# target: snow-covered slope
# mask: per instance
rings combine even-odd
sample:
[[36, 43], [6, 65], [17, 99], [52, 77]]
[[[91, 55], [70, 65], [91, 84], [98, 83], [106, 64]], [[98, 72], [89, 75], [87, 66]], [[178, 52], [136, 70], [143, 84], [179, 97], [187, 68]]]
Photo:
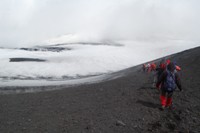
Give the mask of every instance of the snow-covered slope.
[[[38, 46], [29, 48], [18, 48], [12, 49], [0, 48], [0, 78], [1, 86], [25, 85], [28, 80], [29, 84], [33, 86], [40, 82], [47, 81], [47, 80], [51, 82], [50, 84], [55, 84], [53, 82], [64, 80], [78, 79], [96, 75], [101, 75], [107, 73], [109, 73], [123, 69], [154, 59], [170, 54], [174, 53], [197, 46], [199, 45], [193, 42], [189, 42], [173, 40], [171, 41], [162, 42], [148, 41], [119, 41], [116, 43], [97, 43], [89, 42], [69, 43], [53, 45]], [[27, 61], [19, 62], [10, 62], [9, 58], [32, 58], [36, 59], [47, 60], [44, 62]], [[15, 84], [11, 84], [14, 82], [15, 80]], [[34, 81], [33, 84], [30, 81]]]

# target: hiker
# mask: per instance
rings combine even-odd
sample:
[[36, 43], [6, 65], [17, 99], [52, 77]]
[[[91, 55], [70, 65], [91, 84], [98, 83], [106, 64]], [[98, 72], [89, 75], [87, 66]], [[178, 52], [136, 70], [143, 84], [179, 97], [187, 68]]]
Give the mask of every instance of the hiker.
[[149, 73], [156, 70], [156, 65], [153, 61], [153, 63], [148, 63], [146, 67], [147, 69], [148, 74]]
[[143, 64], [142, 67], [144, 73], [146, 70], [146, 64]]
[[170, 64], [171, 60], [170, 62], [170, 59], [167, 59], [166, 61], [166, 65]]
[[156, 69], [156, 64], [154, 62], [150, 64], [151, 71], [155, 71]]
[[159, 66], [156, 68], [157, 74], [157, 80], [163, 72], [165, 69], [166, 71], [166, 67], [171, 61], [169, 59], [165, 60], [166, 59], [162, 59], [160, 62]]
[[146, 66], [146, 70], [149, 74], [149, 72], [151, 68], [150, 69], [151, 66], [149, 62]]
[[160, 62], [160, 63], [156, 70], [158, 71], [158, 75], [162, 75], [160, 74], [165, 70], [166, 66], [166, 62], [165, 59], [162, 59]]
[[153, 72], [153, 83], [152, 88], [155, 88], [156, 87], [157, 77], [156, 65], [153, 61], [153, 63], [151, 63], [151, 72]]
[[[157, 68], [156, 69], [156, 75], [157, 77], [156, 78], [158, 79], [154, 80], [157, 82], [160, 76], [166, 68], [166, 61], [164, 57], [160, 62]], [[153, 88], [155, 85], [156, 84], [153, 84]], [[158, 89], [160, 88], [159, 86]]]
[[164, 110], [165, 107], [169, 107], [169, 108], [173, 109], [172, 104], [172, 98], [173, 92], [176, 88], [177, 85], [181, 92], [182, 90], [182, 88], [179, 76], [177, 72], [175, 72], [175, 66], [173, 62], [170, 62], [167, 67], [165, 71], [162, 73], [157, 82], [156, 86], [158, 89], [161, 84], [161, 89], [160, 87], [161, 93], [160, 97], [161, 103], [161, 110]]

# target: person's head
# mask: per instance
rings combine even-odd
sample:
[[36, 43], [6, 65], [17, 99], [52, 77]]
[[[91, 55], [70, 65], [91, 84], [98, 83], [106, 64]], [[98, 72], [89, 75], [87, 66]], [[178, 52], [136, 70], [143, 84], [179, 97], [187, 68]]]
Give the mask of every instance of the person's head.
[[165, 63], [166, 59], [164, 58], [162, 58], [160, 62], [160, 64], [161, 64]]
[[172, 72], [175, 70], [175, 66], [173, 62], [171, 62], [167, 65], [167, 69]]
[[166, 61], [167, 65], [170, 64], [170, 60], [168, 58]]

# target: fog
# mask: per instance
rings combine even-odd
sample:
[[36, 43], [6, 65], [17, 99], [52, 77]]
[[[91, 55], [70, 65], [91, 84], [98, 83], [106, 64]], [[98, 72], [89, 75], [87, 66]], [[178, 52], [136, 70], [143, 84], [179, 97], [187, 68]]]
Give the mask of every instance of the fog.
[[[134, 66], [148, 61], [195, 47], [200, 46], [200, 26], [200, 17], [199, 0], [1, 0], [0, 3], [0, 79], [1, 86], [20, 85], [39, 85], [39, 81], [43, 86], [43, 82], [50, 79], [46, 85], [53, 84], [61, 79], [64, 83], [68, 79], [76, 79], [93, 75], [100, 75], [110, 73]], [[35, 58], [47, 60], [45, 62], [9, 62], [10, 58], [21, 58]], [[21, 47], [33, 47], [41, 50], [33, 50], [15, 49]], [[50, 49], [59, 47], [65, 50], [58, 52], [52, 52]], [[63, 44], [64, 45], [51, 45], [54, 44]], [[50, 45], [48, 47], [43, 45]]]
[[50, 41], [55, 38], [63, 37], [64, 34], [67, 39], [64, 41], [91, 41], [95, 42], [104, 41], [129, 40], [146, 41], [182, 40], [199, 42], [200, 28], [199, 26], [200, 22], [200, 8], [199, 10], [200, 0], [0, 0], [0, 47], [16, 47], [38, 45]]

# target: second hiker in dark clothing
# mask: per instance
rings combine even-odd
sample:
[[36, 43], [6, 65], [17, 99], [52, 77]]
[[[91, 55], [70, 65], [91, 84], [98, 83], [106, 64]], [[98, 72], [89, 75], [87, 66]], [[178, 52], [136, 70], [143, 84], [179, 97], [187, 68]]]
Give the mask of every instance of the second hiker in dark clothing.
[[181, 92], [182, 88], [179, 75], [178, 74], [175, 70], [175, 66], [173, 62], [172, 62], [167, 65], [167, 68], [161, 75], [158, 79], [156, 86], [158, 89], [161, 84], [161, 89], [160, 87], [161, 92], [160, 99], [162, 107], [161, 109], [164, 109], [166, 107], [171, 107], [172, 103], [172, 98], [173, 92], [176, 88], [177, 85]]

